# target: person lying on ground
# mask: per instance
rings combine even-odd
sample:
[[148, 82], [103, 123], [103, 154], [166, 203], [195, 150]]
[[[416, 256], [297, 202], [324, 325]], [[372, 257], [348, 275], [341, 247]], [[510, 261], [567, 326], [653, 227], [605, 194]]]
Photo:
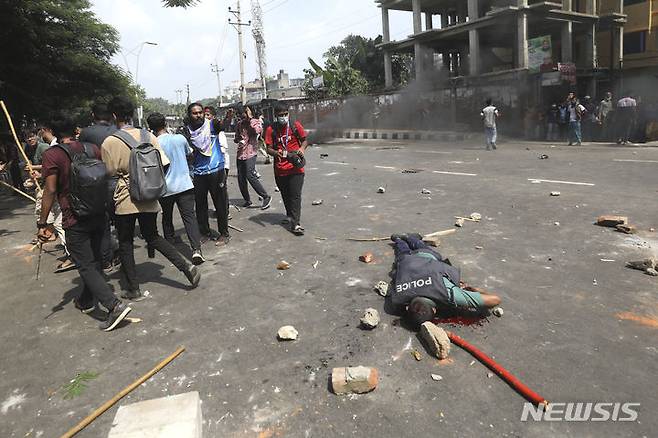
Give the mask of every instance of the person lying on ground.
[[460, 271], [452, 265], [437, 252], [428, 247], [421, 239], [420, 234], [391, 235], [391, 239], [395, 244], [395, 281], [393, 291], [387, 297], [389, 309], [402, 313], [417, 329], [422, 323], [443, 315], [463, 314], [468, 315], [483, 315], [501, 303], [500, 297], [481, 289], [469, 286], [460, 280]]

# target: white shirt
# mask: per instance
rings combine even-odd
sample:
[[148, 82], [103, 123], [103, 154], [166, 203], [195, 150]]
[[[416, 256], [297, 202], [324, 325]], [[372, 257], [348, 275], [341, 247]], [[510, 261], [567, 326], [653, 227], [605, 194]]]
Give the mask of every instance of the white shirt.
[[488, 128], [496, 128], [496, 119], [499, 115], [498, 111], [496, 107], [492, 105], [486, 107], [481, 111], [481, 115], [484, 119], [484, 126]]
[[53, 138], [49, 145], [52, 146], [57, 145], [58, 143], [58, 139], [55, 137], [53, 137]]
[[636, 100], [630, 97], [624, 97], [618, 101], [617, 106], [618, 107], [623, 108], [634, 107], [638, 106]]

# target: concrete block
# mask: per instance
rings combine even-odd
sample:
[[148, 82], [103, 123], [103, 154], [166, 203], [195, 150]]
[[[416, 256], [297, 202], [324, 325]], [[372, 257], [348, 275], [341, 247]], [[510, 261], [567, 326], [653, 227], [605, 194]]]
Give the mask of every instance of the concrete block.
[[120, 407], [115, 416], [108, 438], [202, 438], [202, 415], [200, 395], [197, 391], [140, 402]]

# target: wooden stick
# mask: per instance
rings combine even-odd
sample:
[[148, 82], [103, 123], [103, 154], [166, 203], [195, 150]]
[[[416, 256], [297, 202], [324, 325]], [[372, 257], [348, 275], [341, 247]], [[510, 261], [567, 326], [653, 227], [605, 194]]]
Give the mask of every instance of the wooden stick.
[[233, 226], [229, 224], [228, 227], [232, 229], [241, 233], [245, 231], [244, 230], [237, 227]]
[[450, 229], [424, 235], [423, 238], [428, 238], [441, 237], [449, 235], [456, 233], [457, 230], [453, 228], [454, 229]]
[[376, 242], [381, 241], [390, 240], [390, 237], [374, 237], [372, 238], [347, 238], [346, 240], [350, 241], [361, 242]]
[[[4, 101], [0, 100], [0, 104], [6, 117], [15, 141], [22, 155], [25, 160], [31, 176], [33, 171], [32, 164], [25, 152], [19, 140], [15, 130], [13, 122], [5, 104]], [[37, 180], [35, 178], [35, 183], [38, 189], [41, 190], [41, 188]]]
[[150, 371], [117, 394], [111, 399], [98, 408], [73, 428], [61, 436], [61, 438], [70, 438], [82, 430], [121, 399], [159, 371], [185, 351], [185, 347], [181, 346], [172, 354], [161, 362], [154, 368]]
[[24, 192], [3, 181], [0, 180], [0, 184], [1, 184], [7, 187], [20, 194], [36, 203], [36, 199]]

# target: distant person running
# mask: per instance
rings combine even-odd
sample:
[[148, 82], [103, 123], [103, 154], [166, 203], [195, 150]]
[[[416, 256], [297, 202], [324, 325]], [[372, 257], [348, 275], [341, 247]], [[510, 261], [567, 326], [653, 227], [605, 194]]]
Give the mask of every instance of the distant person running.
[[419, 234], [408, 234], [404, 235], [392, 235], [391, 239], [395, 244], [395, 283], [393, 292], [387, 296], [389, 309], [404, 314], [416, 328], [424, 322], [429, 321], [436, 317], [453, 314], [480, 315], [499, 305], [501, 300], [498, 296], [467, 285], [460, 281], [460, 271], [452, 265], [437, 252], [431, 249], [423, 242]]
[[482, 109], [481, 114], [480, 114], [483, 119], [486, 141], [486, 150], [496, 150], [497, 148], [496, 141], [497, 143], [497, 126], [496, 121], [499, 116], [499, 112], [497, 108], [492, 104], [492, 99], [487, 99], [486, 103], [486, 107]]

